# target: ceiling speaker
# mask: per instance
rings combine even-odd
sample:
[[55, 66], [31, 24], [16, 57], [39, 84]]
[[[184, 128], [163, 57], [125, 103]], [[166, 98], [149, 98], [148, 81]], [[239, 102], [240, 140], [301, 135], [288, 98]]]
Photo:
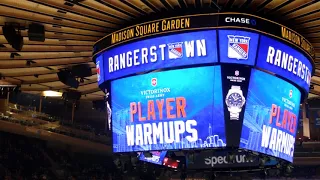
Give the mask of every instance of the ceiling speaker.
[[19, 30], [16, 30], [16, 27], [12, 25], [6, 25], [2, 27], [3, 33], [6, 39], [11, 46], [18, 51], [22, 51], [21, 50], [23, 46], [23, 37], [21, 35]]
[[44, 42], [45, 40], [45, 29], [43, 25], [39, 24], [37, 24], [33, 23], [29, 25], [28, 36], [30, 41], [37, 41]]
[[79, 83], [76, 79], [71, 73], [70, 71], [61, 71], [57, 73], [57, 75], [60, 81], [66, 85], [77, 89], [79, 87]]
[[73, 76], [78, 77], [85, 78], [83, 77], [88, 77], [92, 75], [92, 71], [90, 65], [88, 64], [82, 64], [78, 65], [72, 66], [71, 71]]

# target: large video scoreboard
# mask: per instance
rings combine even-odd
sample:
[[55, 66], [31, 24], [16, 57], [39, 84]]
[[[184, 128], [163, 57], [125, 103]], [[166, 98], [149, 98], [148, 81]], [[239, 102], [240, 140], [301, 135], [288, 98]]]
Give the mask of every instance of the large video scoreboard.
[[94, 60], [97, 66], [98, 82], [101, 89], [110, 93], [109, 99], [112, 125], [114, 152], [132, 152], [231, 147], [238, 147], [262, 153], [292, 161], [300, 102], [307, 96], [313, 71], [313, 50], [309, 42], [295, 32], [276, 23], [252, 15], [233, 13], [195, 15], [159, 20], [129, 27], [111, 34], [96, 43], [94, 50]]

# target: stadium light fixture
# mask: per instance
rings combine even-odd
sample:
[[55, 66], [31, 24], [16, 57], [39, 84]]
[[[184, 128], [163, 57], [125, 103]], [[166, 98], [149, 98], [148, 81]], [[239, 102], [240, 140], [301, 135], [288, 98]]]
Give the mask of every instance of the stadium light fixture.
[[48, 90], [49, 91], [44, 91], [42, 92], [42, 96], [49, 97], [62, 97], [62, 93], [60, 92]]

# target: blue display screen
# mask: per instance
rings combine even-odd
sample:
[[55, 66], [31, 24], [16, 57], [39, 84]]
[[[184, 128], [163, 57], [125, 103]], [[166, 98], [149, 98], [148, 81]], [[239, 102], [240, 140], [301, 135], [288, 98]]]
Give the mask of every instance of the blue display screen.
[[219, 30], [219, 34], [220, 62], [225, 63], [232, 63], [239, 64], [254, 65], [255, 63], [257, 48], [258, 47], [259, 35], [255, 33], [245, 31], [233, 30]]
[[240, 145], [240, 147], [278, 157], [286, 160], [292, 162], [293, 158], [295, 137], [298, 123], [301, 93], [296, 87], [285, 81], [267, 73], [258, 70], [252, 69], [252, 71], [245, 108], [245, 113], [243, 123]]
[[102, 53], [97, 58], [96, 62], [99, 62], [100, 76], [99, 85], [105, 81], [112, 80], [124, 77], [148, 72], [165, 68], [173, 68], [182, 67], [187, 68], [193, 65], [201, 65], [220, 62], [224, 63], [243, 64], [257, 67], [268, 71], [279, 76], [287, 79], [299, 86], [307, 92], [309, 92], [310, 80], [311, 82], [312, 65], [308, 58], [302, 53], [283, 42], [261, 34], [242, 30], [228, 29], [222, 30], [210, 30], [182, 33], [148, 39], [130, 43], [110, 49]]
[[287, 79], [300, 86], [307, 92], [309, 92], [309, 88], [311, 79], [312, 66], [310, 62], [303, 54], [287, 45], [269, 37], [261, 35], [260, 40], [260, 45], [258, 53], [257, 67], [267, 70], [271, 72]]
[[112, 81], [111, 86], [111, 91], [113, 143], [113, 152], [135, 152], [175, 149], [194, 148], [225, 147], [225, 134], [224, 121], [223, 100], [221, 84], [221, 70], [220, 66], [208, 66], [202, 67], [167, 71], [152, 73], [130, 77]]
[[156, 164], [161, 165], [163, 164], [163, 161], [167, 153], [167, 151], [152, 151], [150, 152], [152, 156], [150, 157], [145, 157], [145, 155], [144, 154], [139, 152], [138, 155], [139, 153], [139, 160], [147, 162]]
[[205, 31], [191, 32], [159, 37], [151, 39], [143, 40], [136, 42], [113, 48], [103, 53], [102, 54], [104, 62], [105, 76], [105, 80], [110, 80], [125, 76], [148, 71], [165, 68], [199, 64], [213, 63], [218, 61], [217, 55], [216, 34], [216, 30], [209, 30]]

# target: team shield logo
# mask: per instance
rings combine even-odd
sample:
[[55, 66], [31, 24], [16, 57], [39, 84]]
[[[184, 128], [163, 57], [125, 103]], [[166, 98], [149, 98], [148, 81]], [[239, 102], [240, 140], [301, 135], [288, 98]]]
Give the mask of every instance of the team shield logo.
[[248, 59], [249, 51], [249, 45], [250, 37], [240, 36], [232, 35], [228, 35], [228, 57], [231, 58], [238, 59], [238, 60], [242, 59], [244, 60]]
[[157, 78], [152, 78], [151, 80], [151, 84], [154, 88], [157, 84]]
[[239, 71], [237, 69], [235, 72], [235, 76], [239, 76]]
[[183, 45], [182, 47], [183, 42], [175, 42], [177, 43], [172, 43], [168, 44], [169, 58], [170, 59], [175, 59], [182, 58], [183, 56]]
[[100, 81], [100, 64], [99, 66], [100, 62], [98, 61], [97, 60], [96, 67], [97, 77], [97, 81]]

